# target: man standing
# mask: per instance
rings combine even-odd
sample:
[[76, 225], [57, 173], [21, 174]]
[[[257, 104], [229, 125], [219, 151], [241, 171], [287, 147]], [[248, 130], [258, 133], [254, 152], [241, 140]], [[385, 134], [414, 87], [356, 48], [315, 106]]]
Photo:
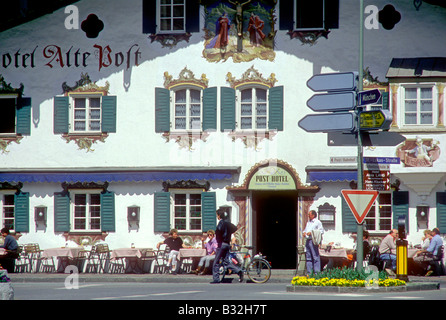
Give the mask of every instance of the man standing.
[[306, 266], [308, 274], [321, 272], [321, 261], [319, 251], [319, 246], [321, 242], [324, 231], [322, 224], [317, 218], [317, 214], [315, 210], [311, 210], [308, 214], [309, 219], [303, 232], [303, 235], [306, 239], [306, 246], [305, 244], [306, 252]]
[[[396, 256], [392, 251], [392, 250], [396, 250], [396, 246], [395, 242], [398, 236], [398, 232], [396, 229], [392, 229], [389, 233], [382, 241], [379, 248], [380, 258], [382, 260], [390, 260], [391, 262], [392, 267], [392, 271], [396, 271]], [[390, 271], [386, 270], [388, 273], [392, 273]]]
[[[213, 279], [212, 284], [216, 283], [220, 283], [220, 279], [219, 272], [223, 261], [226, 257], [230, 249], [231, 234], [236, 231], [230, 229], [234, 226], [229, 222], [225, 220], [229, 217], [228, 216], [227, 212], [219, 209], [217, 211], [217, 215], [218, 223], [216, 228], [215, 235], [217, 242], [217, 248], [216, 255], [214, 260], [213, 269]], [[243, 271], [237, 266], [231, 263], [230, 264], [230, 269], [232, 269], [233, 273], [237, 273], [239, 276], [239, 281], [242, 282], [243, 280]]]

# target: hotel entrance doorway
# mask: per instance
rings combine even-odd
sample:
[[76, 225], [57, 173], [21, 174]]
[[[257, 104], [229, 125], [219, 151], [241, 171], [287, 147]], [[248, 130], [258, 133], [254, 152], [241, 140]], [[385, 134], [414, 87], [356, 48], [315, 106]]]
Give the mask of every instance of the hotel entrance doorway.
[[253, 213], [253, 242], [256, 252], [262, 252], [272, 264], [272, 268], [277, 269], [292, 269], [296, 268], [297, 221], [297, 191], [253, 191], [252, 195]]

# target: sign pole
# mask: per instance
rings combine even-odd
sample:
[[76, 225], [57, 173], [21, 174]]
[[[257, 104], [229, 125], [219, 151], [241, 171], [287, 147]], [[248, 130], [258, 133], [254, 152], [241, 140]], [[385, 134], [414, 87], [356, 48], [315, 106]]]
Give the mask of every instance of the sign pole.
[[[362, 134], [360, 128], [360, 118], [359, 114], [362, 108], [358, 106], [356, 109], [357, 115], [357, 139], [358, 143], [357, 158], [357, 189], [362, 191], [363, 187], [363, 157]], [[359, 73], [358, 90], [361, 91], [363, 90], [363, 47], [364, 25], [364, 0], [360, 0], [360, 23], [359, 46]], [[358, 223], [357, 226], [357, 243], [356, 247], [357, 253], [357, 271], [362, 271], [363, 267], [363, 225]]]

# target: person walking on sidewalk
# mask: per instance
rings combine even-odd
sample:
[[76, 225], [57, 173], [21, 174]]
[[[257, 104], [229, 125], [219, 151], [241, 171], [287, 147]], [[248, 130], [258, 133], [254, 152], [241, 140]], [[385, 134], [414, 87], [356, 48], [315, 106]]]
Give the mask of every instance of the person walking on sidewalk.
[[[230, 249], [231, 234], [236, 231], [236, 227], [231, 223], [227, 221], [228, 215], [226, 211], [221, 210], [217, 210], [217, 217], [218, 221], [217, 227], [215, 233], [217, 244], [217, 250], [213, 266], [213, 279], [212, 284], [216, 283], [220, 283], [220, 277], [219, 272], [223, 261], [226, 257]], [[243, 280], [243, 271], [237, 266], [231, 263], [230, 264], [230, 269], [235, 273], [239, 275], [239, 281], [242, 282]]]
[[321, 244], [322, 238], [324, 231], [322, 224], [317, 218], [317, 214], [315, 210], [310, 210], [308, 214], [309, 219], [303, 232], [303, 235], [306, 239], [306, 246], [305, 244], [306, 252], [306, 266], [308, 274], [321, 272], [321, 260], [319, 252], [319, 245]]

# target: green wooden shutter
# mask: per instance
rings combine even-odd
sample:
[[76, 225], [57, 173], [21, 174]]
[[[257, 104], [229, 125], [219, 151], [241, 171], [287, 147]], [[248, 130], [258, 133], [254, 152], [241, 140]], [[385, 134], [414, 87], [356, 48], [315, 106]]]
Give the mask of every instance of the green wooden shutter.
[[389, 92], [381, 92], [382, 98], [381, 97], [382, 101], [382, 109], [387, 110], [389, 110]]
[[31, 131], [31, 98], [18, 98], [17, 103], [17, 125], [16, 132], [17, 134], [26, 135], [30, 135]]
[[186, 4], [186, 32], [199, 32], [200, 12], [200, 1], [187, 1]]
[[101, 193], [101, 231], [106, 232], [115, 232], [115, 193], [108, 191], [104, 191], [106, 192]]
[[357, 222], [353, 214], [344, 198], [342, 196], [342, 232], [346, 233], [357, 232]]
[[325, 18], [325, 29], [330, 29], [339, 28], [339, 0], [327, 0], [329, 1], [325, 1], [325, 6], [324, 10]]
[[394, 191], [393, 194], [393, 199], [392, 203], [393, 207], [392, 209], [393, 213], [393, 227], [391, 228], [398, 229], [398, 217], [401, 216], [405, 216], [406, 222], [406, 233], [409, 233], [409, 192], [407, 191]]
[[54, 97], [54, 108], [53, 110], [54, 114], [53, 113], [54, 121], [54, 133], [57, 134], [61, 134], [68, 133], [69, 127], [69, 98], [64, 96], [65, 97]]
[[170, 90], [163, 88], [155, 88], [155, 132], [159, 133], [166, 132], [170, 131]]
[[201, 194], [202, 208], [202, 229], [203, 233], [204, 233], [211, 229], [215, 231], [216, 225], [217, 224], [216, 219], [216, 193], [214, 192], [204, 192]]
[[143, 0], [142, 3], [142, 25], [143, 29], [142, 32], [145, 33], [156, 33], [156, 23], [157, 1], [151, 0]]
[[234, 131], [236, 127], [236, 123], [235, 116], [236, 118], [235, 105], [235, 89], [228, 87], [221, 87], [221, 98], [220, 96], [221, 102], [221, 131], [230, 130]]
[[436, 227], [439, 228], [440, 232], [442, 233], [446, 233], [446, 192], [437, 192], [436, 195], [436, 207], [437, 211], [436, 215], [437, 215], [436, 223]]
[[210, 130], [217, 130], [217, 90], [216, 86], [211, 88], [207, 88], [203, 90], [203, 120], [202, 129], [203, 131]]
[[156, 192], [154, 195], [154, 232], [170, 232], [170, 192]]
[[277, 87], [273, 87], [269, 89], [268, 101], [269, 103], [269, 118], [268, 127], [270, 130], [274, 130], [283, 131], [283, 86], [279, 86]]
[[29, 193], [25, 193], [19, 192], [14, 195], [15, 201], [15, 226], [14, 228], [16, 232], [29, 232]]
[[293, 15], [294, 11], [294, 1], [296, 0], [281, 0], [279, 3], [280, 8], [279, 15], [280, 19], [279, 20], [279, 30], [293, 30], [294, 28], [294, 19]]
[[102, 99], [102, 132], [110, 132], [115, 133], [116, 131], [117, 98], [116, 96], [103, 96]]
[[63, 193], [54, 193], [54, 232], [70, 232], [70, 200], [69, 193], [61, 192]]

